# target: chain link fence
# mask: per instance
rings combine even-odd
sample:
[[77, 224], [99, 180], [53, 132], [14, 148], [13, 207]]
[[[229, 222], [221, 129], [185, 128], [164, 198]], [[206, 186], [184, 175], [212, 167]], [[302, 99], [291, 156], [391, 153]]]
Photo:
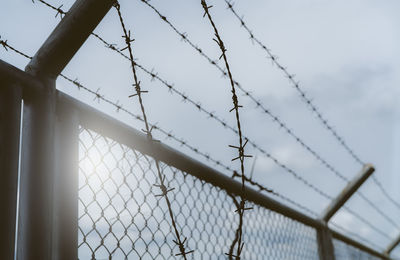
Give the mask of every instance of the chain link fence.
[[[79, 259], [175, 259], [176, 248], [172, 240], [174, 239], [166, 205], [163, 200], [156, 196], [160, 190], [152, 184], [156, 183], [156, 168], [152, 158], [87, 129], [81, 127], [80, 132], [79, 159]], [[169, 187], [175, 188], [171, 194], [172, 206], [183, 234], [188, 238], [188, 247], [196, 251], [189, 256], [195, 259], [225, 259], [238, 221], [233, 198], [223, 190], [163, 163], [162, 168], [167, 180]], [[318, 259], [318, 251], [316, 239], [316, 231], [312, 228], [262, 207], [253, 204], [254, 210], [247, 212], [244, 221], [244, 238], [246, 243], [242, 259]]]
[[345, 260], [356, 260], [354, 259], [361, 260], [379, 260], [380, 258], [371, 255], [361, 250], [336, 239], [333, 239], [333, 243], [335, 250], [335, 257], [336, 259]]

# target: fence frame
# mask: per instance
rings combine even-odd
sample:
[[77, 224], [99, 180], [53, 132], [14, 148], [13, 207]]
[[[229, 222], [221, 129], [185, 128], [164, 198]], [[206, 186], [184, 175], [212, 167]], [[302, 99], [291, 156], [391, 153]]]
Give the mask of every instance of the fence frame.
[[[1, 246], [0, 259], [13, 259], [15, 250], [14, 245], [15, 236], [19, 153], [21, 101], [24, 100], [24, 110], [22, 136], [20, 197], [17, 254], [18, 259], [77, 259], [78, 215], [78, 132], [79, 124], [172, 166], [235, 195], [241, 195], [241, 184], [214, 169], [207, 166], [162, 143], [150, 143], [146, 135], [67, 95], [55, 90], [55, 80], [106, 14], [116, 0], [77, 0], [35, 55], [26, 68], [26, 73], [0, 59], [0, 134], [1, 148], [0, 159], [4, 180], [0, 185], [2, 205], [7, 213], [0, 222]], [[345, 203], [373, 172], [372, 165], [366, 165], [361, 172], [338, 196], [319, 219], [312, 218], [273, 199], [249, 187], [246, 188], [247, 200], [316, 229], [320, 259], [335, 259], [332, 238], [340, 240], [356, 248], [383, 259], [391, 259], [389, 253], [400, 241], [394, 241], [384, 253], [380, 252], [328, 227], [329, 220]]]

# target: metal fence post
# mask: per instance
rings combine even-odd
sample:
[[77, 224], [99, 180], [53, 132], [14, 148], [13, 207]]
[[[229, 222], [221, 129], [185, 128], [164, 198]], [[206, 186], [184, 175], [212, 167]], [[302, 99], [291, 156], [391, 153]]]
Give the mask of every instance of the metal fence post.
[[371, 164], [368, 164], [364, 165], [361, 171], [355, 176], [353, 180], [349, 182], [343, 190], [328, 206], [324, 211], [321, 216], [321, 219], [326, 222], [328, 222], [331, 218], [347, 201], [370, 176], [371, 176], [375, 169], [374, 168]]
[[[54, 197], [55, 163], [54, 159], [55, 143], [54, 139], [56, 120], [56, 114], [55, 79], [68, 63], [112, 6], [115, 0], [77, 0], [63, 19], [57, 26], [34, 56], [26, 68], [27, 73], [42, 81], [45, 89], [27, 97], [24, 109], [23, 137], [20, 206], [20, 218], [18, 246], [18, 259], [46, 260], [53, 259], [54, 254], [59, 256], [59, 252], [54, 252], [54, 238], [53, 221], [54, 207], [53, 195]], [[65, 241], [63, 237], [59, 240]]]
[[16, 220], [18, 177], [19, 155], [20, 125], [21, 105], [22, 95], [20, 86], [5, 80], [2, 74], [0, 77], [0, 162], [0, 199], [1, 203], [0, 212], [0, 259], [13, 259], [15, 251], [15, 238]]
[[51, 259], [52, 241], [51, 231], [52, 227], [52, 209], [53, 187], [54, 165], [54, 134], [55, 112], [55, 90], [54, 81], [49, 80], [43, 83], [45, 89], [24, 97], [24, 111], [22, 141], [21, 166], [20, 189], [19, 224], [18, 231], [18, 246], [17, 259], [42, 259], [44, 260]]
[[321, 260], [333, 260], [335, 259], [333, 243], [332, 238], [332, 233], [328, 227], [329, 221], [332, 217], [348, 200], [367, 179], [371, 176], [375, 169], [371, 164], [365, 164], [360, 173], [355, 176], [353, 180], [349, 182], [343, 190], [328, 206], [321, 215], [320, 219], [324, 223], [325, 227], [317, 229], [317, 233], [319, 254]]
[[318, 251], [320, 260], [335, 260], [334, 247], [333, 248], [332, 234], [328, 227], [327, 223], [323, 223], [323, 227], [317, 229], [317, 233]]
[[77, 112], [72, 108], [67, 108], [58, 102], [57, 110], [56, 135], [56, 142], [55, 157], [56, 166], [54, 190], [55, 190], [54, 199], [54, 222], [53, 237], [54, 243], [53, 260], [65, 260], [78, 259], [78, 196], [79, 150], [79, 120]]

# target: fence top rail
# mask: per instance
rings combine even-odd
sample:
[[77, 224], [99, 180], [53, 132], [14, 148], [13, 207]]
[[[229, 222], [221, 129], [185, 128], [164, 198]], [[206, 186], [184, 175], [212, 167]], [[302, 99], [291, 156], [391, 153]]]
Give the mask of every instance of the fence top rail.
[[[240, 195], [241, 191], [241, 184], [237, 181], [206, 165], [160, 142], [150, 142], [145, 134], [71, 97], [61, 92], [57, 93], [58, 102], [61, 102], [66, 107], [77, 110], [81, 125], [141, 152], [187, 173], [224, 190], [229, 194]], [[275, 200], [247, 186], [246, 191], [247, 199], [261, 206], [286, 216], [304, 224], [316, 228], [324, 227], [321, 221], [310, 217]]]
[[[61, 92], [57, 92], [58, 102], [62, 103], [70, 109], [78, 112], [81, 125], [121, 143], [127, 146], [157, 159], [163, 162], [222, 189], [230, 194], [239, 195], [241, 191], [241, 184], [237, 181], [210, 167], [160, 142], [152, 142], [148, 140], [145, 134], [71, 97]], [[250, 187], [246, 187], [246, 195], [248, 200], [260, 206], [276, 212], [308, 226], [318, 229], [323, 228], [327, 228], [326, 223], [321, 220], [313, 218], [283, 204], [268, 196], [257, 191]], [[388, 256], [342, 234], [334, 230], [330, 229], [333, 235], [333, 237], [361, 250], [383, 259], [390, 259]]]
[[[103, 135], [113, 139], [129, 147], [151, 156], [200, 179], [216, 186], [231, 194], [239, 195], [241, 191], [241, 184], [216, 170], [207, 166], [164, 144], [160, 143], [149, 142], [146, 135], [119, 121], [57, 90], [57, 102], [70, 110], [78, 112], [81, 125], [89, 128]], [[317, 228], [325, 228], [326, 224], [322, 221], [308, 216], [277, 201], [247, 186], [247, 199], [258, 205], [283, 215], [311, 227]], [[43, 84], [38, 80], [27, 73], [1, 60], [0, 61], [0, 78], [21, 84], [24, 95], [43, 90]], [[391, 259], [390, 257], [344, 235], [336, 231], [331, 230], [333, 237], [373, 255], [385, 259]]]

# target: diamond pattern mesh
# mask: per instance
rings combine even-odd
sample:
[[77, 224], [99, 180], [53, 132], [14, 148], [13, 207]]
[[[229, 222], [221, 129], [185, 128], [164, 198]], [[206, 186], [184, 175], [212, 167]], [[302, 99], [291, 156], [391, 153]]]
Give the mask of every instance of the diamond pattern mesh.
[[335, 258], [338, 260], [356, 260], [354, 259], [361, 260], [377, 260], [382, 259], [375, 256], [371, 255], [366, 252], [362, 251], [361, 250], [336, 239], [333, 239], [333, 243], [335, 252]]
[[[176, 259], [175, 255], [178, 250], [172, 240], [174, 239], [165, 201], [156, 196], [160, 190], [152, 185], [156, 183], [156, 169], [152, 158], [87, 129], [81, 128], [80, 135], [79, 164], [79, 242], [78, 249], [79, 259]], [[188, 248], [196, 251], [188, 259], [225, 259], [237, 225], [237, 214], [233, 213], [236, 208], [231, 197], [224, 191], [175, 168], [164, 164], [162, 168], [169, 186], [175, 188], [169, 195], [179, 228], [188, 239]], [[315, 230], [291, 219], [256, 205], [252, 205], [254, 209], [245, 213], [244, 234], [245, 248], [241, 258], [245, 259], [318, 259], [318, 254]]]

